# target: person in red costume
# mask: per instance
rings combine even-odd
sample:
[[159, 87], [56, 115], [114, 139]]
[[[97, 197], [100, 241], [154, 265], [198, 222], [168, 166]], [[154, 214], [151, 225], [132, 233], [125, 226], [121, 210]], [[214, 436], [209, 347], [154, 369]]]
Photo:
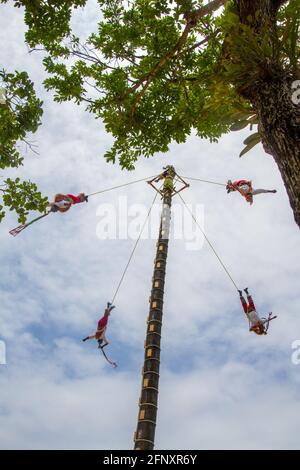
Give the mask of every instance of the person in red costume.
[[77, 197], [71, 194], [63, 194], [59, 193], [55, 195], [53, 202], [48, 203], [48, 208], [47, 212], [25, 224], [22, 224], [9, 231], [10, 234], [15, 237], [22, 231], [34, 223], [43, 218], [47, 216], [53, 212], [59, 212], [63, 213], [69, 210], [72, 205], [81, 203], [85, 201], [88, 202], [88, 196], [83, 193], [79, 193]]
[[82, 341], [90, 340], [91, 339], [96, 339], [98, 342], [98, 346], [99, 348], [103, 348], [107, 345], [109, 344], [105, 336], [105, 332], [107, 327], [108, 319], [111, 312], [111, 311], [116, 307], [109, 302], [107, 304], [107, 308], [105, 309], [103, 317], [99, 319], [96, 332], [92, 335], [85, 337]]
[[247, 297], [247, 300], [244, 298], [241, 290], [238, 290], [240, 298], [241, 303], [244, 311], [248, 319], [249, 323], [249, 331], [256, 333], [258, 335], [266, 335], [268, 331], [270, 321], [277, 318], [277, 316], [274, 316], [271, 311], [266, 318], [261, 318], [258, 314], [254, 303], [252, 297], [249, 293], [247, 288], [244, 289]]
[[260, 194], [267, 193], [275, 193], [278, 192], [274, 189], [275, 190], [258, 189], [253, 189], [252, 186], [252, 182], [247, 180], [238, 180], [234, 182], [230, 180], [228, 180], [226, 188], [228, 193], [236, 191], [237, 191], [247, 200], [245, 201], [249, 202], [251, 206], [253, 203], [253, 196]]
[[251, 296], [248, 292], [248, 287], [247, 289], [246, 287], [245, 292], [247, 296], [247, 302], [245, 299], [242, 294], [242, 292], [240, 289], [239, 292], [240, 300], [244, 311], [249, 321], [250, 332], [251, 331], [252, 331], [259, 335], [267, 334], [265, 332], [265, 331], [263, 322], [258, 315], [253, 300]]
[[84, 202], [88, 202], [88, 196], [87, 196], [83, 193], [79, 193], [77, 197], [71, 194], [63, 194], [59, 193], [55, 195], [53, 202], [50, 202], [48, 206], [49, 207], [51, 212], [56, 212], [58, 211], [63, 213], [64, 212], [68, 211], [72, 205]]

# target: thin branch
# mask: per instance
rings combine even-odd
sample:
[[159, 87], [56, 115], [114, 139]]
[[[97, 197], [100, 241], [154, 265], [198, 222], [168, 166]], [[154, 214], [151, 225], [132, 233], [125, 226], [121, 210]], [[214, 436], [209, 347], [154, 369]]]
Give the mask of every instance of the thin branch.
[[188, 52], [197, 48], [200, 47], [205, 44], [211, 39], [216, 36], [220, 31], [221, 33], [221, 29], [216, 29], [216, 30], [204, 38], [204, 39], [197, 43], [187, 49], [186, 48], [186, 52]]
[[81, 97], [80, 98], [81, 100], [89, 103], [93, 104], [96, 102], [92, 100], [87, 98]]
[[82, 58], [88, 61], [90, 61], [94, 63], [98, 63], [99, 61], [95, 58], [89, 55], [77, 50], [72, 49], [70, 52], [71, 52], [71, 54], [80, 58]]
[[201, 18], [212, 13], [216, 10], [223, 6], [227, 3], [228, 0], [214, 0], [209, 3], [208, 4], [201, 7], [197, 10], [193, 11], [189, 11], [184, 14], [184, 16], [188, 23], [191, 23], [192, 26], [196, 26], [196, 25]]
[[186, 12], [184, 16], [187, 22], [183, 32], [179, 39], [173, 48], [166, 54], [161, 58], [157, 64], [132, 87], [125, 93], [124, 98], [130, 94], [135, 91], [144, 83], [143, 87], [139, 94], [135, 98], [131, 112], [133, 114], [138, 103], [145, 94], [149, 86], [153, 79], [162, 67], [171, 59], [177, 54], [181, 51], [187, 39], [190, 32], [197, 24], [200, 19], [208, 14], [210, 14], [221, 6], [225, 4], [228, 0], [215, 0], [193, 12]]
[[101, 94], [102, 93], [104, 93], [104, 91], [99, 89], [97, 86], [92, 84], [87, 81], [89, 80], [84, 79], [83, 82], [89, 86], [93, 88], [98, 92]]
[[185, 96], [186, 101], [189, 105], [190, 103], [189, 94], [188, 89], [186, 85], [186, 81], [185, 81], [182, 73], [182, 69], [179, 63], [178, 62], [178, 66], [180, 73], [180, 78], [183, 85]]
[[28, 52], [30, 55], [32, 52], [39, 51], [46, 51], [46, 49], [44, 48], [31, 48], [33, 49], [29, 49]]
[[96, 53], [94, 52], [95, 48], [94, 49], [90, 48], [87, 47], [87, 44], [81, 44], [79, 43], [84, 51], [85, 51], [86, 54], [89, 55], [92, 53], [93, 53], [95, 58], [100, 62], [101, 62], [100, 59]]
[[38, 148], [38, 145], [35, 145], [35, 144], [28, 141], [24, 138], [20, 139], [29, 147], [31, 151], [37, 155], [40, 155], [39, 152], [37, 152], [33, 147]]
[[192, 26], [188, 23], [185, 27], [184, 31], [175, 45], [168, 53], [163, 56], [155, 66], [132, 87], [128, 90], [124, 97], [128, 96], [130, 94], [136, 90], [145, 82], [146, 82], [141, 91], [137, 96], [135, 100], [134, 107], [145, 93], [152, 80], [159, 71], [170, 59], [174, 57], [176, 53], [180, 51], [185, 43]]
[[88, 54], [78, 50], [73, 49], [69, 52], [73, 55], [83, 59], [89, 61], [93, 62], [94, 64], [98, 64], [103, 66], [108, 69], [115, 70], [116, 70], [116, 68], [111, 66]]
[[126, 58], [124, 59], [128, 61], [135, 66], [137, 65], [137, 64], [134, 59], [133, 59], [128, 56], [123, 57]]

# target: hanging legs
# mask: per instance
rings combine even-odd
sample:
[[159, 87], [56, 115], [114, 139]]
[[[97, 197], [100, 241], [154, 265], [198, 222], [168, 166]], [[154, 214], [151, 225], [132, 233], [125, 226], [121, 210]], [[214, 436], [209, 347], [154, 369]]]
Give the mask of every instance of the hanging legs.
[[278, 191], [274, 189], [275, 190], [256, 189], [251, 191], [253, 196], [255, 195], [267, 193], [275, 193]]
[[247, 296], [247, 302], [244, 297], [241, 290], [238, 290], [240, 298], [241, 303], [244, 311], [249, 321], [249, 330], [254, 332], [259, 335], [266, 334], [264, 326], [256, 311], [256, 308], [252, 298], [248, 291], [248, 288], [245, 288], [244, 290]]
[[249, 294], [248, 289], [249, 288], [245, 288], [244, 290], [247, 296], [248, 305], [243, 295], [241, 290], [238, 290], [240, 298], [241, 303], [243, 307], [244, 312], [247, 314], [252, 311], [255, 311], [256, 309], [256, 308], [251, 295]]
[[248, 310], [248, 306], [246, 301], [241, 290], [238, 290], [240, 298], [241, 303], [245, 314], [247, 315]]

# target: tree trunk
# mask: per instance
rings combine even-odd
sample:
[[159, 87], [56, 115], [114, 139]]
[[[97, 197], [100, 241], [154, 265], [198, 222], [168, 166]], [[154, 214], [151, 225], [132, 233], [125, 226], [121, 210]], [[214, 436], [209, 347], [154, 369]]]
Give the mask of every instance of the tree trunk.
[[[270, 32], [270, 43], [273, 48], [273, 59], [266, 58], [265, 62], [261, 63], [257, 81], [238, 91], [241, 95], [249, 100], [257, 113], [259, 124], [258, 129], [261, 135], [265, 151], [273, 156], [277, 164], [287, 191], [290, 203], [296, 222], [300, 228], [300, 103], [293, 101], [293, 82], [299, 78], [295, 72], [286, 71], [278, 59], [278, 47], [276, 33], [276, 15], [279, 7], [287, 1], [281, 0], [234, 0], [241, 22], [253, 28], [257, 34], [267, 26]], [[257, 11], [262, 13], [254, 23], [249, 23], [249, 14], [254, 18]]]
[[253, 95], [251, 101], [258, 114], [259, 122], [259, 129], [265, 151], [273, 156], [277, 164], [287, 191], [291, 207], [294, 213], [295, 220], [300, 228], [300, 105], [293, 104], [292, 99], [292, 81], [291, 77], [286, 77], [283, 72], [281, 77], [264, 83], [260, 83], [260, 86]]

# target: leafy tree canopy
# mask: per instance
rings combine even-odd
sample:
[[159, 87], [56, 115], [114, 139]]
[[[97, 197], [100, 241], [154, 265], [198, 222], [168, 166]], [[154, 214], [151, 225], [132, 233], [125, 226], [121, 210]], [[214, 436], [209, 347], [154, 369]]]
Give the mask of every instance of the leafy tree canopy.
[[[0, 70], [0, 169], [16, 168], [23, 164], [23, 157], [18, 149], [21, 142], [32, 148], [32, 144], [28, 140], [28, 134], [36, 132], [40, 123], [42, 112], [42, 103], [36, 96], [33, 85], [26, 72], [22, 72], [8, 73], [4, 70]], [[47, 198], [42, 197], [35, 184], [28, 181], [21, 182], [19, 177], [14, 180], [7, 178], [0, 185], [0, 221], [5, 217], [5, 207], [12, 211], [13, 210], [18, 214], [20, 223], [24, 223], [29, 210], [45, 210], [47, 202]]]
[[[37, 1], [15, 1], [15, 6], [25, 6], [25, 21], [28, 27], [26, 40], [31, 48], [42, 46], [48, 53], [43, 62], [50, 76], [45, 82], [45, 88], [55, 90], [55, 101], [75, 100], [78, 104], [84, 102], [91, 113], [104, 121], [106, 128], [115, 138], [114, 146], [105, 155], [108, 161], [115, 162], [118, 158], [123, 168], [132, 169], [137, 158], [142, 155], [147, 157], [157, 152], [166, 152], [171, 141], [184, 142], [193, 129], [201, 137], [216, 141], [223, 133], [257, 123], [257, 118], [249, 100], [240, 91], [252, 81], [257, 83], [261, 70], [261, 63], [276, 63], [278, 67], [293, 72], [297, 66], [296, 58], [299, 51], [297, 40], [299, 29], [299, 4], [296, 0], [277, 2], [278, 6], [284, 4], [277, 16], [275, 34], [270, 34], [271, 23], [265, 21], [262, 28], [254, 29], [262, 12], [258, 11], [248, 17], [248, 24], [242, 24], [238, 15], [236, 1], [214, 0], [205, 6], [201, 0], [98, 0], [101, 16], [97, 31], [92, 32], [85, 43], [71, 33], [70, 22], [72, 10], [85, 5], [86, 1]], [[245, 153], [261, 139], [257, 132], [246, 144]], [[226, 8], [217, 15], [216, 10], [226, 4]]]

